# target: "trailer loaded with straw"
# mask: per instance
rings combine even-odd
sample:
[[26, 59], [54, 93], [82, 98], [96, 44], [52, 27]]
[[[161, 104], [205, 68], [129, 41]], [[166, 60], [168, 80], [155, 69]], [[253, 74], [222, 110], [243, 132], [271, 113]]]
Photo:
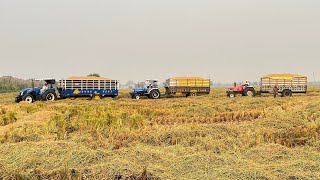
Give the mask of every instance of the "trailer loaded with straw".
[[166, 95], [179, 95], [188, 97], [189, 96], [194, 96], [210, 94], [210, 79], [200, 78], [202, 77], [176, 77], [168, 79], [167, 79], [165, 83]]
[[260, 93], [271, 93], [276, 85], [279, 90], [278, 92], [283, 96], [292, 96], [293, 93], [307, 93], [307, 77], [302, 75], [292, 74], [273, 74], [269, 75], [261, 77]]
[[113, 98], [118, 96], [119, 85], [119, 81], [117, 80], [113, 80], [108, 78], [96, 77], [79, 77], [73, 76], [75, 77], [70, 77], [66, 79], [59, 80], [59, 86], [58, 91], [62, 99], [69, 97], [87, 97], [96, 98], [111, 97]]

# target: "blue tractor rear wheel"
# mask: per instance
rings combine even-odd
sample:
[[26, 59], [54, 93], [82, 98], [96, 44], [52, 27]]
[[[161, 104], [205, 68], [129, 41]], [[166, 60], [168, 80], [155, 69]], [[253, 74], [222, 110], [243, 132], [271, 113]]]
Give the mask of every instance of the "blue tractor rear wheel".
[[150, 93], [149, 97], [152, 99], [159, 99], [160, 97], [160, 91], [158, 90], [152, 90]]
[[49, 90], [45, 92], [42, 96], [42, 100], [45, 101], [55, 101], [57, 97], [56, 93], [52, 90]]

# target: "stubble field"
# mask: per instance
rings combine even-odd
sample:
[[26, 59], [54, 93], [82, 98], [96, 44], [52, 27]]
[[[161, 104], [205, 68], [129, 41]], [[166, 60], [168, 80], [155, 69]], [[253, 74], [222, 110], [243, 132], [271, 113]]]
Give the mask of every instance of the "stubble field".
[[320, 87], [311, 87], [308, 95], [295, 95], [289, 98], [279, 98], [275, 99], [270, 95], [252, 98], [239, 96], [233, 99], [227, 98], [225, 94], [225, 89], [215, 87], [209, 96], [185, 98], [171, 98], [155, 100], [144, 99], [138, 100], [131, 100], [127, 94], [128, 90], [123, 91], [119, 98], [115, 99], [92, 100], [80, 99], [73, 100], [69, 99], [52, 102], [37, 102], [33, 104], [13, 103], [15, 93], [0, 94], [0, 179], [320, 179]]

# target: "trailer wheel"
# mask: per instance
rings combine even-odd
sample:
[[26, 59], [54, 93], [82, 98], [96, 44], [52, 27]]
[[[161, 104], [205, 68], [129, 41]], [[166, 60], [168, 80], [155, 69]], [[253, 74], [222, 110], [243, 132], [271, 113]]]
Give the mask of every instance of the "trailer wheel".
[[246, 96], [252, 97], [256, 96], [256, 93], [254, 89], [252, 88], [247, 88], [249, 89], [245, 89], [244, 94]]
[[56, 100], [56, 96], [57, 97], [55, 92], [51, 90], [47, 91], [42, 95], [42, 100], [45, 101], [52, 101]]
[[32, 95], [28, 94], [26, 95], [22, 98], [23, 100], [24, 101], [28, 103], [33, 103], [34, 101], [34, 99]]
[[161, 98], [160, 97], [160, 91], [158, 90], [152, 90], [150, 93], [150, 98], [155, 99]]
[[282, 93], [282, 97], [288, 97], [292, 96], [292, 91], [290, 90], [284, 90]]
[[192, 96], [194, 97], [198, 95], [195, 93], [191, 93], [191, 97]]

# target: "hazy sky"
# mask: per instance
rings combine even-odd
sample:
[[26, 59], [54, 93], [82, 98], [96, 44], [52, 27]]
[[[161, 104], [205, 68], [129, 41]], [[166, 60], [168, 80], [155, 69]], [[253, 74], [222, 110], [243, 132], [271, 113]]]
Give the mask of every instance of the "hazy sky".
[[104, 76], [119, 79], [124, 82], [128, 80], [140, 81], [149, 78], [153, 78], [161, 80], [173, 76], [197, 76], [210, 77], [215, 81], [227, 82], [248, 80], [258, 80], [261, 75], [272, 73], [282, 73], [286, 72], [305, 74], [313, 81], [313, 71], [320, 81], [320, 0], [162, 0], [53, 0], [0, 0], [0, 75], [10, 75], [25, 78], [39, 78], [48, 77], [61, 78], [73, 75], [85, 75], [96, 72]]

